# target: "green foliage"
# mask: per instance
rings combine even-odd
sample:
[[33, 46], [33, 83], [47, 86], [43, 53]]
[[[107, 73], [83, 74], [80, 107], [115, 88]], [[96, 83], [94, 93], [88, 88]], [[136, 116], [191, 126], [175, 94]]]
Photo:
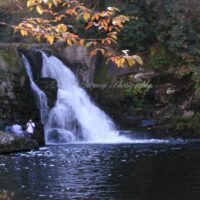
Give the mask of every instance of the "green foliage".
[[[180, 0], [175, 1], [169, 0], [162, 1], [160, 0], [149, 0], [148, 2], [145, 0], [137, 0], [131, 1], [125, 3], [120, 1], [109, 1], [107, 5], [112, 3], [120, 8], [122, 13], [131, 16], [133, 20], [127, 23], [125, 29], [121, 32], [120, 37], [119, 49], [130, 49], [132, 52], [147, 51], [150, 49], [150, 54], [154, 57], [151, 47], [156, 43], [157, 43], [167, 51], [167, 53], [173, 55], [173, 62], [175, 67], [180, 66], [184, 64], [196, 66], [200, 64], [197, 62], [200, 56], [200, 25], [200, 5], [198, 1], [190, 0], [193, 2], [191, 3], [187, 0], [183, 2]], [[156, 64], [156, 69], [159, 64], [164, 65], [168, 64], [164, 58], [166, 53], [161, 52], [158, 59], [155, 58], [153, 59]], [[188, 5], [194, 5], [192, 7]]]
[[154, 48], [156, 47], [151, 47], [149, 51], [149, 55], [148, 62], [150, 66], [154, 69], [162, 69], [163, 67], [167, 67], [169, 64], [169, 59], [167, 59], [166, 53], [164, 48], [163, 47], [158, 49]]
[[[129, 2], [125, 2], [117, 1], [117, 6], [115, 1], [114, 5], [120, 8], [122, 14], [128, 15], [132, 18], [126, 25], [122, 31], [119, 37], [119, 49], [129, 49], [132, 53], [147, 50], [149, 46], [150, 45], [155, 41], [154, 26], [152, 26], [156, 13], [151, 9], [151, 5], [150, 7], [146, 6], [146, 1], [144, 0], [135, 0], [135, 1], [131, 3]], [[112, 2], [108, 1], [107, 6]]]
[[148, 106], [148, 103], [145, 98], [149, 91], [152, 87], [152, 85], [146, 82], [139, 82], [141, 83], [136, 83], [135, 82], [134, 87], [125, 89], [124, 92], [124, 103], [131, 106], [139, 108], [143, 108]]
[[163, 45], [171, 52], [175, 54], [184, 60], [185, 56], [185, 54], [188, 54], [193, 55], [197, 53], [199, 48], [200, 48], [199, 39], [199, 32], [194, 24], [195, 13], [192, 13], [192, 12], [187, 6], [182, 4], [182, 2], [178, 1], [177, 2], [173, 2], [169, 0], [165, 0], [160, 6], [155, 6], [155, 9], [159, 10], [157, 21], [156, 30], [156, 37], [159, 42]]
[[200, 95], [200, 80], [197, 79], [195, 82], [195, 87], [196, 95]]
[[142, 82], [140, 83], [136, 83], [134, 86], [133, 91], [132, 89], [133, 95], [140, 96], [141, 96], [141, 97], [146, 95], [152, 87], [152, 85], [146, 82]]

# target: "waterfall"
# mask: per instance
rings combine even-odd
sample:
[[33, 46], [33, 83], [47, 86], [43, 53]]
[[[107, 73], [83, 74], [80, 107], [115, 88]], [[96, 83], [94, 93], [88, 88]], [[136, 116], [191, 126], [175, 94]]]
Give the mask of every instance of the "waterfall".
[[31, 88], [37, 100], [38, 106], [38, 107], [40, 111], [41, 122], [45, 125], [48, 117], [49, 110], [47, 102], [47, 98], [45, 94], [35, 83], [33, 79], [33, 77], [30, 65], [28, 61], [24, 55], [22, 55], [22, 60], [26, 69], [26, 71], [28, 75], [30, 82]]
[[131, 140], [123, 136], [120, 136], [112, 120], [101, 110], [93, 103], [84, 89], [80, 87], [77, 79], [71, 70], [66, 66], [57, 58], [53, 56], [48, 57], [45, 53], [41, 52], [43, 60], [42, 73], [42, 77], [48, 77], [52, 78], [56, 80], [58, 85], [57, 100], [54, 107], [50, 111], [48, 115], [48, 119], [45, 125], [45, 138], [47, 143], [64, 143], [84, 141], [89, 142], [111, 143], [122, 142], [130, 142]]

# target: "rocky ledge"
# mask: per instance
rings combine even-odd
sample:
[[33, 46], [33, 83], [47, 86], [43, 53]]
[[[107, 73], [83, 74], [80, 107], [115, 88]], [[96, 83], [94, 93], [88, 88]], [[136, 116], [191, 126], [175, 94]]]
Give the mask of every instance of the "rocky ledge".
[[39, 147], [39, 145], [37, 141], [32, 139], [16, 136], [12, 134], [10, 134], [0, 131], [0, 154], [12, 153], [13, 152], [26, 151], [34, 149], [38, 149]]

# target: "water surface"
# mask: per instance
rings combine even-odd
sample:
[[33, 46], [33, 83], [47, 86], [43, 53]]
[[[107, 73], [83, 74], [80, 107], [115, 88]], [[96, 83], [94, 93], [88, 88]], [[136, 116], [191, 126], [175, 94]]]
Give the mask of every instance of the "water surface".
[[197, 141], [191, 141], [173, 140], [171, 141], [165, 141], [137, 142], [134, 144], [73, 144], [58, 146], [48, 146], [37, 151], [0, 156], [0, 190], [5, 189], [11, 192], [15, 192], [15, 200], [46, 200], [51, 199], [55, 200], [80, 199], [96, 200], [101, 199], [118, 200], [200, 200], [200, 143]]

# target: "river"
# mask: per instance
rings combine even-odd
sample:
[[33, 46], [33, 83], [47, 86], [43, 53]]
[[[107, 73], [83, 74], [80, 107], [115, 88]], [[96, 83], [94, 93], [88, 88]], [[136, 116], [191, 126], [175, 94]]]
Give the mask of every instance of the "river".
[[15, 193], [14, 199], [19, 200], [45, 200], [49, 199], [58, 200], [77, 199], [100, 200], [104, 199], [115, 200], [200, 200], [200, 142], [193, 140], [188, 141], [178, 140], [172, 140], [164, 142], [147, 141], [137, 142], [133, 144], [81, 144], [53, 145], [41, 148], [39, 151], [34, 151], [0, 156], [0, 188]]

